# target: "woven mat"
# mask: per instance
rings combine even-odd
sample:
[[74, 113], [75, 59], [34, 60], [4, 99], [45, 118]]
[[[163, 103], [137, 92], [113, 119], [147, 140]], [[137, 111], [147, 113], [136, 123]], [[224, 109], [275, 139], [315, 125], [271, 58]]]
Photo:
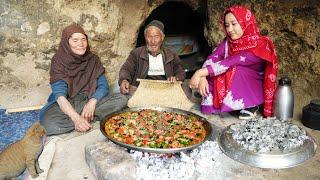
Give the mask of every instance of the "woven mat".
[[138, 79], [140, 83], [136, 91], [133, 96], [129, 99], [128, 103], [128, 107], [132, 108], [133, 107], [166, 107], [177, 108], [185, 110], [190, 110], [194, 104], [188, 99], [183, 90], [181, 86], [182, 82], [180, 81], [175, 83], [171, 83], [167, 81], [160, 80], [156, 80]]

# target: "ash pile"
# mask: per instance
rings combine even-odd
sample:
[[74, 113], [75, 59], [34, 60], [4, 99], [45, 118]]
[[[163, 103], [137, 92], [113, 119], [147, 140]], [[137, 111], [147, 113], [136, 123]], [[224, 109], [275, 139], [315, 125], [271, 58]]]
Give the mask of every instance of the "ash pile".
[[137, 170], [136, 179], [142, 180], [143, 179], [151, 179], [155, 180], [170, 179], [174, 180], [179, 179], [209, 179], [213, 177], [224, 179], [232, 174], [232, 170], [230, 167], [234, 166], [233, 161], [225, 161], [226, 158], [223, 154], [218, 145], [215, 141], [207, 141], [202, 144], [196, 148], [190, 151], [186, 152], [181, 152], [173, 154], [162, 154], [144, 153], [139, 151], [135, 151], [131, 150], [130, 154], [137, 163]]
[[276, 119], [264, 119], [262, 117], [254, 119], [247, 121], [243, 121], [240, 123], [230, 126], [232, 133], [233, 138], [243, 149], [255, 152], [263, 153], [267, 152], [276, 151], [289, 152], [294, 149], [303, 145], [304, 141], [310, 138], [303, 129], [299, 128], [297, 125], [291, 124], [287, 122]]

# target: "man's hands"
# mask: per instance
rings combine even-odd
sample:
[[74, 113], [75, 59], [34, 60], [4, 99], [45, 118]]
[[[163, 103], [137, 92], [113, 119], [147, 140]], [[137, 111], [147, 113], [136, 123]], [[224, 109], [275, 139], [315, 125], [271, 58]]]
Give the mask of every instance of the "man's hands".
[[172, 77], [169, 77], [166, 79], [172, 83], [174, 83], [179, 80], [174, 76], [170, 76]]
[[[123, 94], [129, 94], [130, 90], [130, 84], [127, 80], [123, 80], [120, 85], [120, 92]], [[172, 77], [168, 77], [167, 80], [168, 81], [172, 83], [174, 83], [179, 80], [174, 76], [170, 76]]]
[[120, 85], [120, 92], [123, 94], [128, 94], [129, 92], [130, 83], [126, 80], [123, 80]]

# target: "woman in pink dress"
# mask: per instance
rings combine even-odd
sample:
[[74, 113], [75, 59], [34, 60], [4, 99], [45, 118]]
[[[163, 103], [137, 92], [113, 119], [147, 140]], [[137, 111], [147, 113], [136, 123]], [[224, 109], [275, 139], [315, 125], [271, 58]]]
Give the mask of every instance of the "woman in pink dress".
[[246, 8], [242, 6], [233, 6], [224, 11], [222, 18], [222, 24], [226, 37], [207, 59], [203, 65], [202, 69], [197, 70], [190, 81], [190, 87], [197, 89], [202, 96], [201, 111], [206, 114], [235, 111], [241, 109], [239, 119], [249, 119], [255, 116], [259, 106], [263, 104], [263, 115], [266, 117], [272, 116], [273, 112], [272, 107], [272, 103], [276, 87], [277, 71], [278, 62], [273, 43], [269, 38], [260, 34], [254, 15]]

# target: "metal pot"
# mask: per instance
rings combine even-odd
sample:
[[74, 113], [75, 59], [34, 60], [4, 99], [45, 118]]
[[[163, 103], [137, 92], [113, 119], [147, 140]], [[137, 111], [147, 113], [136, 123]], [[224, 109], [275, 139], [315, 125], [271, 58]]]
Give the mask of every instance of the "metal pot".
[[230, 129], [230, 125], [222, 131], [218, 139], [218, 143], [220, 147], [224, 154], [233, 159], [244, 164], [250, 165], [255, 167], [266, 168], [279, 169], [293, 167], [298, 165], [304, 162], [314, 156], [316, 151], [317, 146], [314, 139], [307, 133], [310, 139], [305, 140], [304, 144], [301, 146], [291, 150], [288, 152], [277, 151], [271, 152], [262, 153], [246, 150], [239, 144], [233, 140], [232, 134], [232, 130]]
[[305, 125], [307, 127], [312, 128], [310, 129], [320, 130], [320, 99], [314, 99], [316, 100], [312, 100], [307, 106], [303, 107], [302, 118], [302, 120], [301, 120], [304, 126]]
[[[173, 153], [190, 150], [195, 148], [201, 144], [205, 141], [210, 137], [212, 132], [212, 128], [209, 123], [205, 118], [191, 112], [182, 110], [180, 109], [173, 108], [153, 107], [136, 107], [134, 108], [128, 108], [121, 111], [116, 112], [106, 116], [103, 121], [100, 122], [100, 130], [104, 136], [105, 136], [110, 140], [115, 143], [121, 146], [126, 148], [145, 152], [161, 153]], [[166, 149], [158, 148], [154, 148], [140, 147], [123, 143], [123, 142], [118, 141], [109, 136], [105, 131], [105, 124], [111, 117], [124, 112], [126, 112], [139, 111], [143, 109], [150, 109], [159, 111], [172, 112], [179, 113], [185, 115], [191, 115], [195, 116], [201, 120], [206, 131], [206, 135], [204, 140], [197, 144], [191, 146], [180, 148], [170, 148]]]

